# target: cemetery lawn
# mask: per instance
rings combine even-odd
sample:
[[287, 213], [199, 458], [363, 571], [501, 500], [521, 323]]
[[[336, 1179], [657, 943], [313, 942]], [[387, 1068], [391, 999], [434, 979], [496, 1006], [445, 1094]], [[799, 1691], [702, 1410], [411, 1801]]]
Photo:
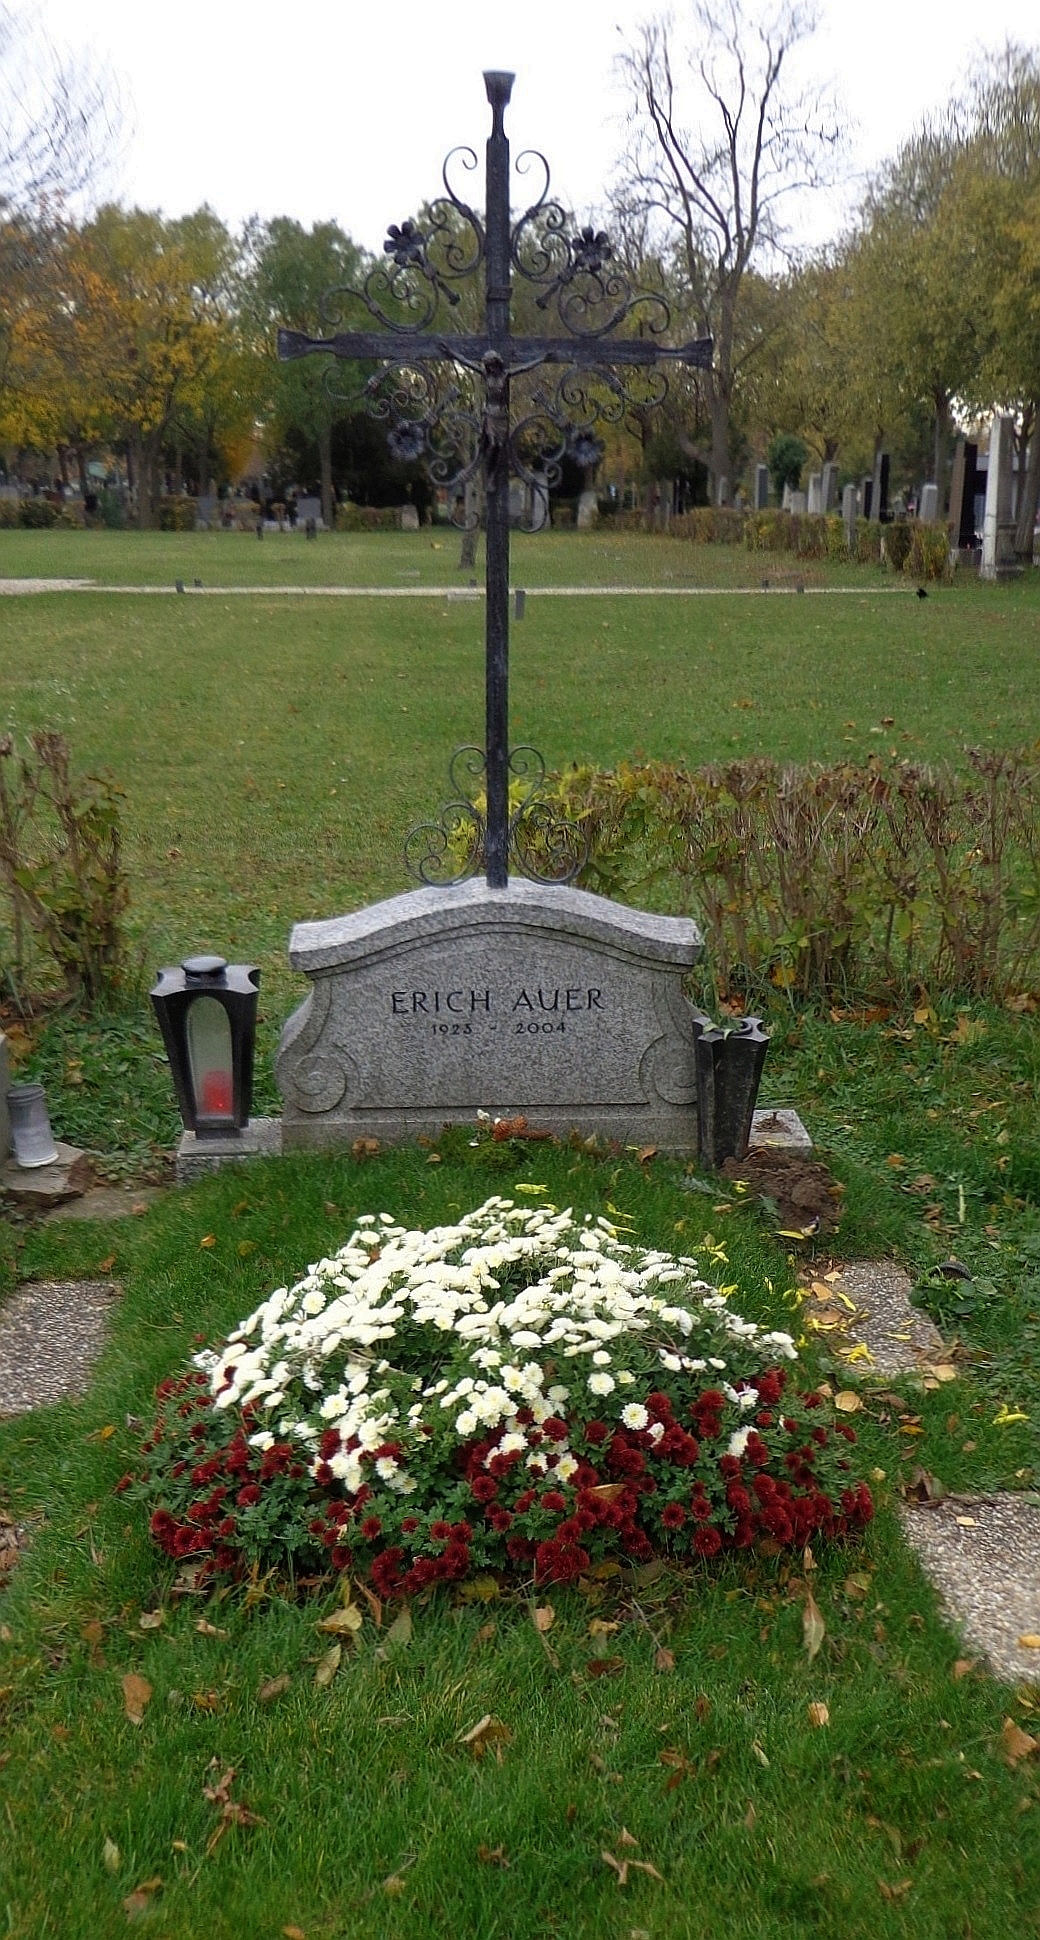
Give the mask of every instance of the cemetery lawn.
[[[164, 1939], [426, 1940], [426, 1936], [802, 1940], [806, 1934], [987, 1940], [1040, 1931], [1040, 1762], [1014, 1733], [1040, 1739], [1040, 1688], [1002, 1686], [972, 1667], [897, 1532], [896, 1501], [917, 1466], [956, 1490], [1035, 1489], [1040, 1471], [1040, 1045], [1035, 1014], [931, 998], [903, 1014], [844, 1006], [831, 1016], [778, 1010], [762, 1102], [797, 1106], [845, 1193], [841, 1230], [828, 1248], [779, 1236], [771, 1212], [665, 1158], [441, 1138], [436, 1149], [283, 1161], [199, 1183], [118, 1224], [0, 1225], [0, 1295], [25, 1280], [109, 1277], [122, 1288], [104, 1361], [83, 1400], [0, 1423], [0, 1516], [27, 1527], [27, 1546], [0, 1599], [0, 1936], [95, 1940], [137, 1923]], [[954, 1253], [975, 1276], [941, 1324], [965, 1349], [958, 1379], [933, 1392], [863, 1378], [858, 1450], [880, 1511], [861, 1545], [677, 1573], [666, 1569], [559, 1590], [418, 1599], [408, 1626], [370, 1612], [326, 1682], [316, 1675], [334, 1637], [314, 1627], [340, 1600], [335, 1582], [295, 1600], [276, 1582], [207, 1602], [170, 1597], [171, 1572], [113, 1484], [134, 1460], [156, 1382], [346, 1237], [357, 1213], [387, 1211], [411, 1226], [452, 1218], [495, 1192], [598, 1212], [618, 1208], [643, 1242], [695, 1254], [723, 1245], [733, 1305], [752, 1319], [791, 1325], [790, 1288], [834, 1257], [895, 1257], [917, 1272]], [[258, 1110], [278, 1109], [268, 1070], [280, 1023], [305, 988], [284, 966], [289, 926], [406, 887], [397, 858], [405, 830], [445, 799], [445, 757], [481, 732], [482, 605], [461, 600], [303, 601], [50, 593], [3, 604], [1, 729], [62, 728], [80, 767], [107, 766], [123, 789], [139, 986], [113, 1013], [13, 1028], [19, 1076], [44, 1076], [56, 1129], [101, 1153], [112, 1177], [146, 1178], [179, 1130], [144, 993], [156, 965], [208, 946], [263, 967]], [[551, 766], [661, 756], [695, 763], [737, 754], [860, 760], [879, 748], [957, 762], [965, 744], [1004, 748], [1035, 740], [1040, 682], [1040, 586], [956, 584], [924, 600], [873, 569], [813, 569], [845, 593], [740, 597], [787, 560], [599, 534], [517, 542], [515, 584], [660, 584], [687, 571], [719, 586], [719, 597], [536, 599], [513, 631], [514, 738], [539, 744]], [[452, 534], [331, 538], [0, 533], [0, 575], [83, 575], [131, 585], [227, 575], [225, 584], [399, 583], [412, 571], [458, 585]], [[814, 1656], [807, 1650], [807, 1585], [827, 1629]], [[909, 1434], [879, 1392], [903, 1396]], [[810, 1340], [809, 1371], [829, 1371]]]
[[[1036, 1756], [1014, 1752], [1035, 1733], [1040, 1692], [998, 1686], [965, 1659], [897, 1532], [894, 1503], [916, 1462], [959, 1482], [957, 1448], [969, 1434], [993, 1480], [1021, 1488], [1012, 1471], [1036, 1452], [1034, 1426], [993, 1427], [998, 1394], [1030, 1411], [1032, 1396], [982, 1365], [936, 1393], [907, 1392], [921, 1433], [905, 1437], [868, 1382], [856, 1453], [878, 1496], [878, 1516], [861, 1544], [680, 1572], [651, 1568], [565, 1590], [501, 1590], [492, 1580], [376, 1614], [355, 1587], [362, 1627], [341, 1639], [317, 1628], [342, 1604], [334, 1578], [295, 1599], [273, 1581], [207, 1601], [170, 1595], [172, 1573], [113, 1484], [134, 1460], [154, 1385], [204, 1336], [214, 1337], [344, 1237], [358, 1212], [384, 1209], [415, 1224], [446, 1220], [495, 1191], [624, 1216], [646, 1240], [697, 1252], [723, 1244], [733, 1303], [754, 1319], [789, 1319], [792, 1264], [752, 1211], [685, 1188], [679, 1162], [470, 1143], [462, 1131], [430, 1151], [288, 1161], [210, 1180], [109, 1228], [73, 1223], [20, 1232], [9, 1264], [24, 1278], [111, 1275], [123, 1288], [108, 1351], [86, 1399], [1, 1424], [2, 1509], [29, 1529], [30, 1542], [0, 1602], [5, 1822], [0, 1904], [14, 1940], [98, 1940], [136, 1921], [167, 1940], [373, 1937], [663, 1934], [681, 1940], [801, 1940], [806, 1933], [987, 1939], [1036, 1930], [1040, 1805]], [[857, 1241], [878, 1233], [868, 1188], [849, 1179]], [[807, 1648], [807, 1588], [826, 1630], [815, 1656]]]

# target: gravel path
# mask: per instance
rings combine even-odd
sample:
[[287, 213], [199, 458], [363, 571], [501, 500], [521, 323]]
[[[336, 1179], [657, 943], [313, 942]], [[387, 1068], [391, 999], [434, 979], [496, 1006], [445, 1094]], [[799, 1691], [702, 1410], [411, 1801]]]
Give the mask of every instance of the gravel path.
[[0, 1416], [16, 1415], [85, 1392], [95, 1363], [104, 1349], [108, 1316], [122, 1289], [108, 1281], [30, 1283], [20, 1288], [0, 1309]]
[[[529, 586], [523, 588], [530, 598], [574, 598], [657, 597], [688, 598], [747, 597], [766, 598], [811, 596], [864, 598], [897, 597], [915, 593], [914, 586], [881, 588], [773, 585], [734, 587], [623, 585]], [[484, 600], [484, 589], [437, 585], [400, 587], [323, 585], [216, 585], [183, 587], [182, 598], [277, 597], [396, 599]], [[142, 596], [178, 596], [175, 584], [102, 584], [88, 580], [0, 579], [0, 596], [65, 592]]]

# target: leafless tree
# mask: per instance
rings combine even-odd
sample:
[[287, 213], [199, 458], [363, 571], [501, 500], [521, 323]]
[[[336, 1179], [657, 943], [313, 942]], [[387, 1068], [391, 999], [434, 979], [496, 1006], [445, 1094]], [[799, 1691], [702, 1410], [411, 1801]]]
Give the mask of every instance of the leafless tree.
[[59, 54], [42, 30], [34, 11], [0, 2], [0, 220], [20, 211], [63, 202], [94, 185], [112, 160], [117, 126], [122, 116], [114, 78], [92, 68], [85, 57]]
[[781, 245], [780, 203], [795, 191], [823, 184], [839, 137], [833, 113], [819, 100], [791, 94], [785, 68], [791, 50], [814, 31], [815, 15], [799, 0], [781, 0], [772, 13], [763, 14], [757, 0], [695, 0], [678, 23], [671, 15], [648, 22], [620, 59], [631, 101], [629, 150], [621, 169], [614, 202], [620, 211], [646, 214], [663, 233], [678, 270], [691, 320], [715, 339], [713, 367], [708, 376], [713, 497], [729, 499], [733, 480], [733, 414], [741, 287], [749, 266]]

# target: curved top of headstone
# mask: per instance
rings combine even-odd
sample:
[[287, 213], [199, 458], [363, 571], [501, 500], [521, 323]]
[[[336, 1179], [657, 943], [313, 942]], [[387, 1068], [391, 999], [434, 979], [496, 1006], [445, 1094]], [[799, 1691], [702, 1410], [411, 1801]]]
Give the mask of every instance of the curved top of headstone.
[[503, 889], [491, 889], [481, 877], [448, 887], [428, 887], [406, 892], [342, 917], [294, 925], [288, 954], [293, 967], [311, 975], [421, 943], [427, 937], [438, 940], [485, 931], [503, 933], [544, 929], [556, 939], [596, 944], [664, 965], [689, 966], [701, 956], [702, 935], [693, 920], [638, 911], [571, 886], [546, 886], [514, 878]]

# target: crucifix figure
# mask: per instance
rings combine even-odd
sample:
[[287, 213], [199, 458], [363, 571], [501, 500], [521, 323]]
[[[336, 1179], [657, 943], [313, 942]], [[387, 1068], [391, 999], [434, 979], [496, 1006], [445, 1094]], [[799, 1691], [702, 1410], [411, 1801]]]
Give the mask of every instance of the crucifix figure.
[[[279, 357], [288, 361], [320, 351], [342, 360], [379, 361], [383, 369], [364, 386], [370, 409], [391, 422], [390, 446], [396, 457], [425, 458], [432, 481], [459, 495], [476, 483], [484, 497], [486, 546], [486, 740], [484, 750], [466, 749], [470, 775], [484, 774], [487, 812], [481, 817], [468, 799], [451, 804], [452, 824], [424, 831], [438, 838], [425, 859], [438, 865], [436, 876], [418, 865], [424, 880], [443, 880], [451, 829], [465, 819], [475, 836], [463, 874], [482, 859], [489, 888], [506, 887], [510, 857], [538, 879], [558, 880], [575, 869], [553, 866], [568, 845], [554, 836], [549, 817], [534, 815], [534, 842], [526, 857], [520, 833], [533, 836], [528, 802], [510, 814], [510, 775], [525, 780], [544, 764], [533, 749], [509, 747], [508, 708], [510, 476], [521, 478], [542, 508], [567, 456], [591, 466], [603, 451], [594, 429], [597, 421], [620, 422], [633, 404], [657, 405], [668, 392], [660, 364], [707, 368], [713, 351], [710, 337], [671, 347], [662, 341], [670, 326], [668, 306], [658, 294], [634, 291], [614, 265], [607, 235], [585, 228], [575, 237], [559, 204], [548, 200], [549, 171], [543, 157], [531, 151], [519, 156], [517, 167], [534, 162], [545, 172], [542, 194], [512, 225], [509, 194], [510, 150], [503, 122], [514, 76], [488, 71], [484, 77], [493, 122], [486, 148], [486, 195], [484, 223], [449, 184], [448, 167], [457, 155], [468, 170], [478, 165], [472, 149], [454, 150], [443, 167], [445, 195], [430, 207], [426, 232], [410, 221], [390, 228], [383, 252], [389, 261], [374, 268], [361, 291], [332, 294], [359, 299], [381, 327], [314, 338], [289, 330], [279, 331]], [[483, 328], [469, 335], [447, 335], [432, 328], [443, 301], [453, 308], [461, 302], [459, 286], [483, 268]], [[553, 307], [566, 333], [554, 338], [512, 333], [513, 274], [535, 288], [537, 309]], [[513, 419], [513, 380], [546, 371], [552, 383], [528, 389], [519, 418]], [[613, 334], [627, 321], [646, 334], [623, 337]], [[644, 380], [638, 399], [629, 386], [634, 376]]]

